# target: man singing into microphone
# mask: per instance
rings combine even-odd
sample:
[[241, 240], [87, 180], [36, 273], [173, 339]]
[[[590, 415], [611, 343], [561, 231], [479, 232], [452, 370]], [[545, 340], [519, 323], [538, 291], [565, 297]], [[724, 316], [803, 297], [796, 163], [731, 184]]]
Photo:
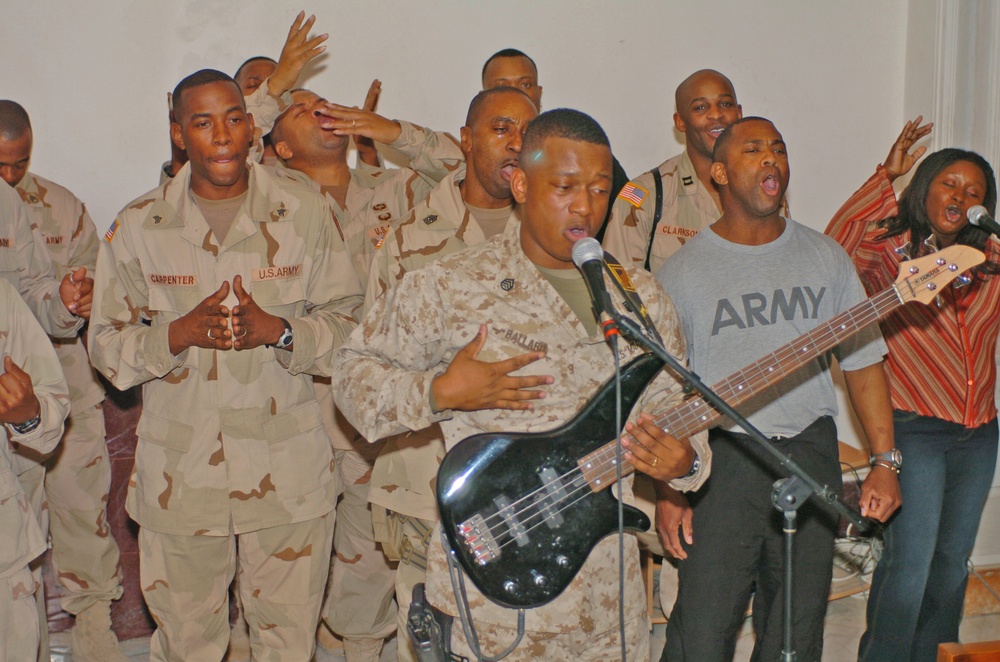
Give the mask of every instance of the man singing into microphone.
[[[395, 288], [380, 299], [338, 355], [339, 365], [333, 377], [338, 406], [368, 440], [440, 423], [448, 449], [476, 432], [549, 430], [570, 419], [613, 371], [613, 357], [599, 332], [585, 284], [572, 262], [573, 243], [595, 233], [607, 210], [612, 163], [608, 138], [596, 122], [578, 111], [559, 109], [542, 114], [530, 124], [524, 136], [519, 167], [512, 172], [511, 188], [519, 207], [520, 222], [510, 222], [505, 231], [487, 242], [407, 274]], [[618, 542], [613, 536], [600, 541], [573, 582], [560, 596], [545, 606], [527, 611], [524, 637], [509, 660], [619, 659], [622, 651], [618, 619]], [[663, 433], [644, 415], [626, 425], [625, 458], [639, 470], [683, 490], [696, 489], [707, 475], [709, 451], [703, 434], [682, 441]], [[649, 639], [636, 541], [627, 537], [625, 565], [625, 645], [627, 659], [647, 659]], [[471, 614], [482, 655], [497, 655], [517, 638], [517, 613], [493, 604], [467, 583]], [[669, 351], [682, 357], [685, 347], [671, 303], [647, 274], [628, 271]], [[451, 616], [458, 613], [439, 534], [432, 535], [427, 582], [428, 600]], [[679, 401], [681, 394], [672, 376], [661, 371], [640, 401], [641, 410], [661, 409]], [[476, 656], [456, 621], [452, 630], [451, 649], [462, 656]], [[643, 350], [622, 341], [620, 352], [623, 363]], [[622, 301], [612, 292], [615, 307], [622, 311]], [[625, 500], [631, 500], [630, 486], [624, 486]]]

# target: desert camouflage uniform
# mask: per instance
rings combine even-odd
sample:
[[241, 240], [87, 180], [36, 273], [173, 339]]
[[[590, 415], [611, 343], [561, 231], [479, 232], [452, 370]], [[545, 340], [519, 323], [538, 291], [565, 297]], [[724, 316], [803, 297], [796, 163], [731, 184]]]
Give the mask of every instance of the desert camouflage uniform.
[[[375, 439], [406, 430], [420, 430], [438, 422], [449, 448], [471, 435], [482, 432], [550, 430], [572, 417], [613, 371], [613, 361], [600, 333], [590, 338], [580, 320], [522, 252], [518, 223], [513, 221], [503, 234], [485, 244], [410, 273], [378, 303], [338, 354], [342, 359], [332, 379], [341, 409], [367, 438]], [[428, 398], [432, 379], [475, 337], [482, 323], [489, 327], [486, 342], [478, 358], [488, 362], [501, 361], [544, 346], [546, 357], [515, 374], [552, 374], [554, 381], [532, 411], [497, 410], [433, 412]], [[613, 535], [596, 546], [580, 573], [563, 594], [547, 606], [527, 611], [526, 630], [550, 635], [589, 635], [589, 646], [618, 626], [617, 540]], [[648, 653], [647, 617], [635, 539], [630, 535], [626, 542], [625, 614], [633, 636], [628, 643], [633, 655], [643, 660]], [[686, 348], [672, 305], [647, 273], [631, 275], [671, 354], [683, 356]], [[435, 606], [453, 615], [457, 614], [440, 535], [432, 536], [427, 574], [427, 597]], [[488, 601], [467, 581], [473, 619], [478, 623], [516, 628], [515, 612]], [[640, 402], [642, 410], [657, 410], [680, 401], [682, 394], [674, 379], [663, 371]], [[692, 440], [704, 466], [694, 477], [673, 481], [677, 489], [696, 489], [707, 477], [710, 454], [703, 432]], [[550, 648], [519, 648], [511, 659], [560, 659]], [[623, 342], [620, 352], [623, 363], [641, 352], [637, 347]], [[561, 636], [554, 636], [545, 646], [566, 651], [571, 644]], [[483, 654], [497, 654], [509, 641], [494, 649], [488, 642]], [[626, 502], [632, 502], [630, 480], [624, 491]], [[609, 658], [607, 649], [597, 657]]]
[[37, 429], [25, 435], [16, 435], [8, 428], [3, 428], [3, 440], [0, 446], [0, 576], [0, 662], [22, 662], [35, 659], [38, 654], [40, 632], [39, 613], [35, 600], [38, 583], [28, 564], [46, 550], [45, 538], [23, 492], [12, 464], [12, 447], [30, 448], [39, 453], [49, 453], [55, 448], [63, 432], [63, 422], [70, 409], [69, 393], [51, 344], [31, 312], [12, 285], [0, 278], [0, 356], [8, 355], [31, 377], [33, 388], [41, 406], [41, 423]]
[[[444, 454], [444, 443], [438, 425], [388, 438], [374, 466], [369, 499], [374, 505], [376, 537], [392, 557], [400, 559], [396, 577], [396, 597], [399, 608], [397, 619], [399, 632], [405, 632], [405, 623], [414, 585], [424, 580], [429, 536], [438, 518], [434, 490], [437, 468]], [[375, 255], [367, 285], [365, 308], [369, 310], [384, 293], [397, 285], [405, 273], [420, 268], [441, 257], [486, 241], [485, 235], [461, 197], [459, 185], [465, 178], [465, 165], [445, 179], [403, 219], [391, 227], [381, 248]], [[415, 660], [414, 653], [407, 639], [401, 637], [397, 642], [399, 659], [405, 662]]]
[[[46, 463], [45, 486], [56, 576], [63, 590], [61, 605], [69, 613], [78, 614], [96, 602], [119, 599], [122, 592], [118, 549], [107, 522], [107, 504], [111, 481], [111, 468], [106, 444], [102, 405], [104, 392], [91, 366], [82, 340], [78, 337], [52, 340], [70, 388], [72, 407], [63, 442], [56, 455]], [[67, 189], [29, 172], [15, 188], [30, 210], [54, 262], [56, 278], [61, 279], [83, 265], [92, 278], [97, 259], [98, 239], [94, 225], [82, 202]]]
[[[332, 440], [343, 493], [338, 503], [334, 548], [322, 618], [333, 632], [345, 639], [349, 660], [377, 659], [381, 641], [396, 629], [397, 607], [393, 599], [395, 570], [376, 543], [372, 528], [372, 516], [368, 498], [372, 467], [383, 443], [368, 444], [335, 408], [329, 379], [316, 377], [316, 391], [327, 432]], [[331, 195], [326, 196], [355, 265], [362, 287], [366, 285], [373, 254], [380, 245], [390, 224], [398, 221], [432, 190], [443, 177], [460, 167], [464, 159], [459, 143], [448, 134], [438, 133], [401, 121], [402, 132], [390, 146], [409, 160], [409, 168], [382, 170], [369, 167], [363, 171], [352, 169], [344, 207]], [[278, 172], [320, 189], [306, 174], [279, 167]], [[360, 639], [372, 640], [365, 644]]]
[[[74, 338], [85, 321], [67, 310], [59, 295], [59, 282], [55, 277], [54, 266], [40, 230], [32, 220], [30, 211], [13, 188], [5, 185], [0, 187], [0, 277], [13, 284], [48, 335], [62, 339]], [[43, 532], [48, 532], [48, 512], [44, 490], [45, 469], [41, 463], [42, 455], [34, 450], [26, 448], [12, 456], [12, 465]], [[48, 642], [40, 559], [32, 564], [37, 586], [36, 603], [42, 628], [40, 640], [39, 659], [48, 659]]]
[[[686, 150], [680, 154], [664, 162], [658, 168], [662, 178], [663, 192], [662, 216], [658, 224], [650, 258], [650, 272], [655, 274], [664, 261], [698, 232], [717, 220], [721, 215], [712, 196], [699, 179]], [[613, 201], [612, 210], [603, 241], [604, 247], [623, 264], [643, 269], [647, 253], [655, 210], [656, 198], [653, 175], [648, 171], [630, 181], [646, 193], [639, 206], [620, 195]]]
[[[227, 588], [234, 571], [233, 536], [240, 541], [241, 590], [255, 659], [307, 659], [311, 656], [329, 562], [337, 484], [331, 446], [323, 426], [310, 375], [331, 373], [334, 352], [353, 326], [352, 312], [361, 305], [361, 288], [325, 200], [307, 188], [274, 175], [270, 169], [251, 163], [248, 195], [221, 247], [190, 196], [190, 166], [185, 166], [171, 182], [134, 201], [121, 212], [100, 247], [90, 339], [92, 362], [120, 389], [143, 383], [144, 408], [137, 431], [139, 441], [126, 506], [141, 528], [140, 567], [144, 595], [159, 627], [151, 643], [152, 659], [222, 657], [228, 641]], [[221, 351], [192, 347], [173, 357], [168, 346], [168, 326], [238, 274], [263, 310], [289, 320], [295, 334], [292, 351], [262, 347], [241, 351]], [[224, 303], [231, 308], [236, 302], [233, 292]]]

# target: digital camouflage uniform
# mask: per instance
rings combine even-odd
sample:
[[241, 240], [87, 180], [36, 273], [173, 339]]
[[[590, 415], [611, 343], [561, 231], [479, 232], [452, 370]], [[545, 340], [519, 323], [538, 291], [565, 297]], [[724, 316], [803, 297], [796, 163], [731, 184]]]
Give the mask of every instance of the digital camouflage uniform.
[[[43, 236], [31, 217], [31, 213], [15, 190], [6, 185], [0, 186], [0, 277], [13, 284], [48, 335], [62, 339], [74, 338], [84, 322], [65, 307], [59, 295], [59, 281], [55, 279], [54, 267]], [[48, 512], [44, 490], [45, 469], [41, 463], [42, 455], [34, 450], [27, 448], [12, 456], [12, 465], [43, 532], [48, 532]], [[40, 560], [33, 565], [37, 587], [36, 602], [42, 627], [38, 659], [48, 659], [48, 642]]]
[[[46, 463], [45, 486], [56, 576], [62, 588], [61, 606], [69, 613], [78, 614], [96, 602], [117, 600], [122, 594], [118, 547], [107, 524], [107, 504], [111, 481], [111, 468], [106, 444], [102, 405], [104, 393], [91, 366], [82, 339], [75, 337], [52, 340], [70, 389], [72, 408], [62, 443], [55, 456]], [[56, 279], [60, 279], [83, 266], [92, 277], [97, 259], [98, 239], [94, 225], [83, 203], [65, 188], [29, 172], [16, 187], [44, 238], [55, 267]]]
[[[424, 581], [428, 539], [438, 518], [434, 490], [437, 469], [444, 454], [444, 445], [439, 426], [431, 425], [425, 429], [409, 431], [389, 438], [374, 465], [369, 496], [376, 519], [376, 539], [382, 541], [386, 551], [399, 559], [396, 580], [396, 597], [399, 608], [397, 619], [399, 632], [405, 632], [405, 623], [414, 585]], [[364, 308], [370, 309], [385, 292], [395, 287], [407, 272], [420, 268], [441, 257], [484, 242], [487, 238], [462, 199], [458, 184], [466, 178], [464, 165], [443, 180], [404, 218], [391, 228], [372, 262]], [[397, 642], [399, 659], [408, 662], [416, 659], [407, 638], [401, 636]]]
[[[250, 163], [248, 195], [221, 247], [190, 196], [190, 166], [185, 166], [172, 181], [129, 204], [117, 217], [100, 248], [90, 339], [92, 362], [120, 389], [143, 383], [143, 412], [137, 430], [139, 441], [126, 506], [140, 526], [141, 580], [145, 598], [159, 626], [151, 642], [151, 659], [221, 659], [229, 640], [227, 589], [235, 571], [234, 537], [238, 539], [242, 597], [255, 660], [307, 660], [311, 655], [329, 563], [337, 485], [333, 455], [314, 393], [311, 374], [330, 374], [334, 350], [346, 338], [361, 300], [361, 288], [327, 203], [313, 191]], [[192, 347], [173, 357], [168, 346], [168, 326], [238, 274], [263, 310], [290, 321], [295, 336], [292, 351], [263, 347], [240, 351], [219, 351]], [[237, 302], [232, 292], [224, 303], [231, 309]]]
[[[346, 640], [348, 660], [378, 659], [382, 640], [396, 630], [397, 608], [393, 599], [395, 570], [374, 540], [369, 493], [372, 466], [384, 443], [368, 444], [336, 409], [329, 378], [316, 378], [316, 391], [327, 432], [331, 439], [343, 492], [338, 503], [334, 545], [323, 618], [329, 629]], [[464, 157], [457, 141], [448, 134], [438, 133], [401, 121], [402, 130], [399, 138], [390, 146], [409, 160], [409, 168], [386, 170], [367, 168], [363, 171], [352, 169], [344, 207], [331, 195], [326, 196], [355, 265], [362, 287], [366, 284], [373, 255], [380, 245], [389, 225], [398, 221], [444, 177], [462, 164]], [[306, 174], [294, 170], [279, 168], [279, 172], [319, 188]]]
[[[515, 220], [498, 238], [410, 273], [376, 305], [339, 353], [341, 359], [333, 379], [339, 406], [367, 438], [375, 439], [406, 430], [420, 430], [438, 422], [449, 449], [471, 434], [502, 431], [525, 432], [549, 430], [568, 420], [613, 372], [612, 356], [599, 333], [590, 338], [583, 324], [522, 251], [518, 224]], [[539, 660], [606, 659], [617, 657], [618, 541], [613, 535], [597, 545], [577, 577], [560, 597], [544, 607], [526, 611], [526, 629], [536, 641], [532, 645], [519, 647], [509, 659]], [[477, 359], [495, 363], [544, 346], [547, 357], [518, 371], [514, 375], [549, 374], [555, 379], [532, 410], [431, 411], [429, 396], [432, 381], [475, 336], [483, 323], [488, 327], [486, 342]], [[629, 660], [648, 657], [648, 622], [635, 538], [626, 537], [625, 615], [629, 633]], [[683, 357], [686, 348], [672, 305], [648, 274], [631, 272], [633, 280], [671, 354]], [[491, 626], [516, 627], [516, 612], [490, 603], [467, 581], [472, 616], [479, 630], [485, 655], [495, 655], [513, 640], [494, 641], [490, 635]], [[457, 612], [438, 530], [432, 538], [427, 576], [427, 597], [435, 606], [455, 616]], [[681, 400], [682, 394], [674, 379], [663, 371], [640, 401], [640, 409], [658, 411]], [[696, 489], [707, 477], [710, 455], [703, 433], [692, 439], [704, 467], [692, 477], [673, 482], [678, 489]], [[641, 352], [636, 346], [623, 342], [619, 351], [624, 362]], [[630, 481], [626, 482], [625, 501], [632, 502]], [[462, 637], [454, 637], [459, 654], [470, 654], [461, 648]], [[600, 641], [612, 644], [604, 650], [594, 648]]]
[[46, 550], [46, 541], [12, 465], [12, 447], [29, 448], [39, 453], [49, 453], [56, 447], [63, 432], [63, 422], [70, 408], [69, 393], [52, 346], [39, 324], [11, 284], [0, 278], [0, 357], [9, 355], [31, 378], [33, 388], [41, 407], [41, 422], [38, 428], [24, 435], [18, 435], [8, 428], [2, 428], [4, 437], [0, 449], [0, 537], [0, 662], [20, 662], [37, 659], [40, 633], [39, 612], [34, 599], [38, 584], [28, 564]]

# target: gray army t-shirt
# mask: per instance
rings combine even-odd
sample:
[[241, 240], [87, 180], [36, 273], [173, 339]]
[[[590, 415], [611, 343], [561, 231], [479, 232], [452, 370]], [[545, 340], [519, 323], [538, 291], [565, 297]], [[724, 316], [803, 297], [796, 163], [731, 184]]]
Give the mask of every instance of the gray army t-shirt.
[[[685, 333], [691, 367], [710, 387], [866, 298], [850, 258], [834, 240], [787, 218], [785, 230], [775, 241], [755, 247], [726, 241], [709, 228], [692, 238], [661, 267], [656, 276], [675, 304]], [[837, 404], [828, 355], [819, 357], [748, 401], [737, 409], [767, 436], [794, 436], [820, 416], [837, 415]], [[879, 362], [887, 351], [876, 324], [872, 324], [833, 350], [844, 371], [857, 370]], [[735, 429], [728, 420], [723, 423], [727, 429]]]

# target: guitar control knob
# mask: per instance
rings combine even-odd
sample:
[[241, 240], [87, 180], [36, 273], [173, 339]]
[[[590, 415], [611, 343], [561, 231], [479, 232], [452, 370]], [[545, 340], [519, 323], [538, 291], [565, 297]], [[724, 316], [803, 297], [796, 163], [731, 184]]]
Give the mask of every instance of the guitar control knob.
[[569, 565], [569, 558], [564, 555], [558, 555], [556, 558], [556, 563], [562, 568], [567, 568]]
[[516, 582], [512, 581], [513, 580], [509, 580], [504, 583], [504, 589], [508, 594], [512, 594], [516, 591], [517, 587]]
[[537, 573], [534, 577], [534, 584], [538, 587], [543, 587], [547, 584], [545, 576]]

